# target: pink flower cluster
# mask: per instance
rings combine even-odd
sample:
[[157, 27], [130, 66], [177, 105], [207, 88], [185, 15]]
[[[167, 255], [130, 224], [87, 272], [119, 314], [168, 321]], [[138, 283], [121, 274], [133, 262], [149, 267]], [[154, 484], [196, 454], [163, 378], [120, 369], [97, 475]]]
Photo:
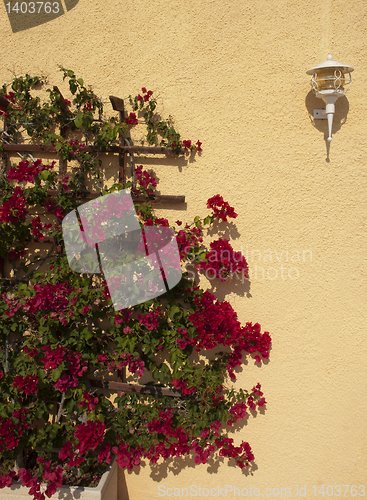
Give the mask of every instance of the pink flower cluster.
[[79, 401], [78, 405], [81, 407], [85, 408], [89, 411], [92, 411], [98, 403], [98, 397], [93, 397], [86, 392], [84, 390], [83, 395], [84, 400], [80, 401]]
[[[44, 356], [41, 360], [45, 371], [56, 369], [63, 361], [66, 353], [66, 348], [62, 346], [57, 347], [53, 349], [49, 346], [42, 346], [42, 350], [44, 351]], [[35, 353], [32, 351], [28, 353], [28, 357], [33, 357]]]
[[93, 111], [93, 106], [91, 102], [89, 102], [85, 104], [83, 108], [83, 112], [89, 112]]
[[[0, 416], [0, 453], [2, 453], [6, 450], [11, 450], [15, 449], [18, 445], [23, 433], [29, 429], [29, 426], [26, 421], [26, 414], [28, 413], [28, 409], [22, 407], [19, 411], [15, 411], [11, 413], [11, 418], [4, 419]], [[14, 423], [15, 420], [18, 423]]]
[[9, 223], [21, 221], [24, 221], [28, 212], [26, 209], [26, 199], [24, 195], [24, 191], [18, 186], [16, 186], [13, 191], [11, 195], [7, 200], [3, 202], [0, 208], [0, 223]]
[[76, 426], [74, 436], [78, 440], [77, 444], [77, 448], [80, 455], [84, 455], [86, 451], [90, 450], [94, 450], [102, 443], [104, 434], [106, 427], [104, 423], [97, 420], [95, 421], [87, 421], [87, 423]]
[[159, 320], [162, 316], [162, 308], [158, 307], [143, 315], [141, 314], [137, 314], [137, 319], [140, 325], [147, 329], [147, 330], [151, 331], [158, 328], [159, 324]]
[[188, 387], [188, 382], [182, 379], [182, 378], [180, 379], [172, 379], [171, 381], [172, 387], [173, 385], [176, 389], [181, 390], [182, 394], [187, 395], [189, 395], [196, 391], [195, 387]]
[[[15, 104], [15, 93], [11, 92], [8, 93], [10, 94], [6, 94], [2, 97], [14, 104]], [[1, 107], [0, 108], [0, 116], [2, 116], [9, 117], [9, 113], [7, 111], [7, 107], [5, 106]]]
[[[259, 323], [252, 324], [247, 322], [244, 328], [246, 333], [242, 341], [242, 348], [249, 353], [259, 352], [264, 359], [268, 359], [271, 345], [271, 338], [268, 332], [261, 333], [261, 327]], [[256, 355], [254, 359], [258, 362], [262, 361], [261, 360], [260, 356]]]
[[59, 206], [54, 204], [52, 201], [49, 200], [43, 203], [44, 206], [47, 210], [50, 213], [54, 215], [60, 220], [62, 220], [64, 216], [64, 212], [63, 208]]
[[213, 209], [213, 216], [219, 220], [227, 221], [227, 218], [236, 218], [237, 214], [234, 212], [234, 208], [229, 205], [228, 202], [224, 202], [223, 197], [219, 195], [215, 195], [207, 201], [207, 208]]
[[52, 166], [48, 166], [42, 165], [42, 160], [38, 158], [32, 165], [28, 160], [23, 160], [17, 165], [12, 167], [7, 173], [7, 177], [9, 181], [15, 181], [22, 182], [24, 181], [34, 183], [35, 179], [41, 171], [50, 169], [56, 164], [53, 162]]
[[198, 152], [202, 151], [201, 145], [203, 144], [198, 140], [195, 145], [196, 146], [192, 145], [192, 141], [190, 140], [183, 140], [182, 145], [182, 147], [186, 150], [197, 150]]
[[58, 379], [54, 385], [54, 388], [64, 394], [69, 388], [73, 388], [77, 387], [80, 383], [79, 377], [82, 377], [87, 370], [88, 369], [86, 361], [82, 361], [82, 357], [80, 353], [71, 353], [71, 352], [67, 354], [65, 361], [67, 365], [67, 369], [63, 371]]
[[227, 422], [227, 426], [231, 426], [237, 421], [246, 417], [246, 415], [247, 405], [243, 402], [239, 402], [241, 403], [236, 403], [229, 409], [231, 417]]
[[141, 101], [148, 102], [150, 98], [153, 93], [151, 90], [147, 91], [147, 90], [144, 86], [142, 89], [142, 93], [145, 95], [141, 96], [140, 93], [137, 97], [137, 101]]
[[[194, 337], [196, 343], [195, 350], [198, 351], [202, 349], [212, 349], [218, 344], [233, 346], [233, 351], [229, 357], [226, 367], [229, 375], [232, 380], [236, 378], [233, 371], [234, 368], [241, 365], [242, 355], [243, 351], [250, 353], [257, 352], [266, 360], [269, 356], [269, 352], [271, 345], [271, 338], [268, 332], [261, 333], [261, 326], [257, 323], [253, 325], [247, 322], [245, 327], [241, 326], [237, 318], [237, 315], [230, 304], [226, 301], [220, 302], [210, 292], [206, 291], [200, 296], [195, 297], [194, 301], [195, 307], [195, 312], [191, 314], [188, 318], [193, 324], [196, 329], [196, 333]], [[182, 331], [183, 340], [193, 345], [192, 340], [190, 340], [187, 331]], [[254, 357], [257, 362], [261, 361], [261, 357], [258, 354]]]
[[177, 344], [182, 350], [186, 348], [189, 345], [194, 346], [197, 342], [195, 338], [190, 338], [189, 336], [186, 328], [180, 328], [180, 326], [177, 330], [178, 334], [179, 334], [183, 337], [177, 339]]
[[192, 449], [196, 454], [194, 460], [196, 464], [203, 464], [207, 463], [207, 460], [211, 453], [215, 451], [216, 447], [212, 444], [207, 445], [206, 447], [200, 446], [196, 440], [195, 439], [192, 443]]
[[[134, 171], [137, 181], [137, 183], [140, 187], [145, 192], [149, 195], [153, 194], [152, 188], [154, 188], [157, 186], [157, 182], [155, 178], [148, 173], [147, 171], [143, 171], [143, 166], [141, 165], [137, 167], [136, 166], [135, 173]], [[139, 189], [134, 189], [132, 190], [133, 194], [139, 194]]]
[[202, 260], [195, 266], [201, 273], [205, 272], [208, 276], [208, 272], [212, 277], [220, 278], [222, 282], [227, 281], [231, 275], [243, 273], [243, 278], [248, 278], [248, 266], [246, 261], [241, 252], [235, 252], [227, 239], [218, 239], [218, 240], [210, 243], [211, 250], [206, 253], [206, 258]]
[[233, 439], [226, 437], [221, 437], [216, 440], [216, 443], [219, 449], [220, 447], [219, 455], [225, 457], [233, 458], [237, 459], [236, 463], [241, 469], [246, 466], [249, 466], [249, 462], [254, 460], [254, 456], [251, 449], [250, 445], [246, 442], [242, 442], [238, 448], [233, 445]]
[[193, 324], [196, 329], [195, 337], [197, 341], [195, 349], [197, 351], [204, 349], [213, 349], [217, 344], [230, 345], [236, 345], [243, 335], [239, 321], [237, 319], [237, 315], [230, 304], [226, 301], [221, 302], [210, 292], [206, 291], [200, 296], [194, 297], [195, 311], [188, 318]]
[[[243, 442], [237, 447], [233, 445], [233, 439], [224, 436], [220, 437], [218, 431], [221, 426], [221, 422], [217, 421], [210, 424], [210, 428], [204, 429], [200, 434], [201, 441], [195, 439], [190, 442], [188, 433], [180, 426], [176, 427], [173, 421], [174, 408], [167, 408], [164, 410], [159, 410], [159, 417], [154, 417], [152, 421], [147, 424], [148, 431], [152, 434], [162, 435], [166, 437], [158, 442], [151, 446], [149, 450], [144, 450], [143, 447], [139, 446], [133, 448], [127, 443], [122, 440], [119, 445], [112, 448], [112, 452], [116, 455], [117, 464], [121, 467], [131, 470], [136, 466], [139, 466], [143, 458], [149, 459], [151, 463], [156, 463], [161, 457], [165, 460], [171, 457], [181, 456], [194, 451], [196, 464], [206, 463], [211, 453], [218, 449], [220, 456], [236, 459], [239, 467], [249, 466], [249, 462], [255, 459], [248, 443]], [[207, 438], [210, 437], [210, 433], [217, 437], [214, 442], [207, 442]]]
[[[88, 364], [87, 361], [83, 361], [81, 353], [67, 352], [66, 348], [62, 346], [58, 346], [52, 349], [50, 346], [42, 346], [41, 351], [41, 362], [45, 371], [48, 372], [57, 369], [62, 363], [64, 368], [56, 382], [54, 384], [54, 388], [65, 394], [68, 388], [76, 388], [80, 382], [80, 377], [83, 377], [88, 368]], [[30, 358], [36, 357], [39, 353], [37, 348], [30, 350], [25, 347], [25, 351]]]
[[191, 228], [187, 223], [184, 229], [180, 230], [176, 235], [176, 239], [180, 255], [181, 260], [185, 260], [191, 249], [199, 246], [203, 241], [203, 230], [199, 227], [195, 227]]
[[[33, 496], [34, 500], [45, 500], [46, 496], [49, 497], [57, 492], [57, 488], [62, 486], [63, 482], [62, 478], [63, 474], [62, 466], [57, 466], [53, 472], [50, 467], [52, 461], [44, 461], [43, 457], [38, 457], [37, 461], [42, 464], [44, 469], [41, 478], [33, 477], [30, 471], [23, 468], [19, 469], [18, 476], [22, 483], [22, 485], [30, 488], [29, 494]], [[43, 482], [48, 482], [45, 492], [41, 492], [41, 486]]]
[[40, 232], [44, 229], [50, 229], [52, 226], [52, 224], [48, 223], [47, 224], [43, 224], [39, 216], [35, 217], [37, 218], [32, 219], [31, 223], [32, 227], [31, 232], [35, 238], [36, 238], [40, 241], [44, 241], [44, 236], [42, 232]]
[[4, 474], [0, 475], [0, 489], [5, 487], [9, 487], [12, 485], [14, 476], [16, 476], [16, 472], [14, 471], [12, 471], [8, 474]]
[[10, 91], [9, 94], [5, 94], [3, 97], [8, 100], [12, 103], [15, 104], [16, 100], [15, 102], [15, 93]]
[[130, 113], [129, 116], [124, 119], [124, 120], [127, 125], [132, 125], [130, 126], [136, 125], [138, 124], [138, 120], [135, 113]]
[[[144, 220], [144, 226], [146, 226], [150, 227], [154, 225], [156, 226], [160, 226], [169, 227], [169, 222], [167, 219], [163, 218], [154, 218], [154, 220], [151, 218]], [[159, 235], [158, 237], [158, 241], [160, 241]]]
[[[22, 309], [29, 315], [35, 315], [40, 311], [50, 311], [50, 318], [57, 318], [63, 325], [67, 325], [66, 310], [70, 305], [75, 305], [77, 298], [70, 299], [69, 296], [71, 292], [75, 290], [74, 286], [70, 288], [68, 283], [63, 282], [55, 284], [47, 283], [44, 285], [35, 285], [33, 289], [37, 292], [34, 297], [28, 299]], [[48, 315], [45, 319], [49, 319]]]
[[[128, 322], [133, 314], [133, 311], [128, 309], [124, 309], [116, 313], [114, 323], [116, 325], [124, 323], [128, 323]], [[130, 327], [129, 330], [127, 331], [130, 331]], [[127, 333], [129, 332], [124, 332]]]
[[77, 466], [84, 462], [86, 453], [90, 451], [95, 452], [99, 446], [100, 448], [97, 459], [100, 464], [104, 459], [108, 464], [111, 460], [110, 445], [103, 445], [104, 436], [106, 428], [105, 424], [99, 420], [91, 421], [90, 420], [75, 427], [74, 436], [77, 441], [73, 444], [71, 441], [67, 441], [59, 453], [59, 458], [63, 460], [68, 460], [67, 465], [69, 467]]
[[70, 178], [69, 176], [63, 175], [59, 180], [60, 183], [64, 192], [68, 192], [69, 190], [69, 182]]
[[1, 296], [4, 301], [5, 305], [6, 303], [8, 307], [4, 314], [8, 316], [9, 317], [13, 317], [16, 313], [22, 306], [22, 303], [17, 299], [13, 293], [6, 293], [4, 292]]
[[262, 392], [260, 383], [252, 388], [252, 392], [247, 399], [247, 406], [245, 402], [239, 402], [234, 404], [229, 410], [231, 417], [227, 422], [227, 426], [232, 426], [235, 422], [246, 417], [247, 414], [246, 411], [248, 407], [252, 410], [256, 410], [257, 407], [263, 407], [266, 403], [265, 399]]
[[8, 259], [11, 259], [16, 260], [20, 258], [21, 257], [25, 256], [27, 254], [27, 250], [19, 250], [21, 251], [15, 250], [10, 250], [8, 254]]
[[261, 333], [261, 327], [257, 322], [253, 325], [250, 323], [246, 323], [245, 327], [241, 327], [241, 331], [242, 335], [229, 358], [227, 365], [227, 369], [232, 380], [235, 380], [235, 376], [233, 372], [233, 368], [241, 365], [242, 355], [243, 351], [250, 353], [259, 352], [261, 355], [255, 355], [254, 358], [256, 362], [261, 362], [261, 356], [265, 359], [269, 359], [269, 353], [271, 346], [271, 338], [268, 332]]
[[[139, 356], [135, 356], [130, 353], [124, 353], [120, 354], [115, 351], [112, 355], [118, 358], [109, 361], [107, 366], [110, 371], [115, 370], [119, 370], [127, 366], [131, 373], [137, 373], [141, 378], [144, 374], [145, 368], [145, 364], [143, 360]], [[99, 361], [107, 361], [107, 354], [96, 356]]]
[[[68, 144], [71, 148], [70, 155], [72, 158], [76, 156], [76, 154], [83, 150], [85, 148], [85, 144], [81, 143], [80, 142], [80, 141], [76, 139], [74, 140], [69, 140], [71, 141], [66, 140], [64, 144]], [[90, 109], [91, 110], [93, 108], [90, 108]], [[92, 104], [88, 103], [89, 104], [91, 105]]]
[[32, 375], [28, 375], [24, 377], [21, 375], [19, 375], [14, 378], [13, 385], [13, 387], [17, 388], [20, 392], [22, 392], [27, 395], [34, 394], [37, 392], [37, 384], [38, 380], [36, 376]]

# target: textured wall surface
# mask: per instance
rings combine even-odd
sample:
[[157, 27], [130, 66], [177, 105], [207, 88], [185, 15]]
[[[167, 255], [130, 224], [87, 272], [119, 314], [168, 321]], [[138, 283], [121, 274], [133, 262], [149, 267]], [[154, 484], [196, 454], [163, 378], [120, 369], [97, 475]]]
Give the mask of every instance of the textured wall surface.
[[[164, 115], [172, 114], [183, 137], [202, 141], [203, 153], [188, 160], [155, 166], [154, 160], [142, 164], [156, 169], [162, 194], [185, 195], [188, 206], [159, 209], [160, 216], [190, 221], [196, 215], [206, 213], [206, 200], [219, 192], [240, 214], [227, 234], [234, 248], [246, 254], [252, 271], [250, 285], [231, 282], [218, 289], [218, 296], [230, 301], [242, 322], [256, 321], [272, 334], [273, 346], [269, 362], [258, 368], [250, 357], [236, 383], [248, 388], [260, 381], [268, 403], [265, 411], [235, 430], [234, 439], [251, 443], [257, 465], [250, 475], [223, 462], [195, 467], [190, 459], [126, 474], [126, 488], [121, 474], [120, 500], [154, 500], [192, 486], [210, 489], [229, 485], [248, 489], [248, 496], [265, 496], [266, 489], [291, 488], [291, 499], [305, 492], [304, 498], [315, 498], [313, 484], [318, 488], [339, 485], [366, 485], [367, 426], [366, 265], [366, 217], [367, 43], [366, 0], [257, 0], [168, 0], [82, 0], [69, 12], [46, 24], [16, 33], [11, 31], [4, 4], [0, 5], [1, 56], [0, 63], [0, 82], [10, 82], [14, 73], [48, 74], [51, 85], [60, 83], [59, 63], [73, 70], [107, 100], [110, 94], [125, 98], [144, 86], [155, 91]], [[310, 112], [324, 105], [311, 94], [307, 69], [324, 61], [330, 52], [336, 60], [354, 66], [353, 84], [346, 97], [337, 101], [333, 139], [328, 156], [325, 140], [326, 122], [311, 123]], [[217, 282], [206, 285], [216, 290]], [[66, 85], [60, 87], [67, 98]], [[234, 496], [227, 488], [227, 498]]]

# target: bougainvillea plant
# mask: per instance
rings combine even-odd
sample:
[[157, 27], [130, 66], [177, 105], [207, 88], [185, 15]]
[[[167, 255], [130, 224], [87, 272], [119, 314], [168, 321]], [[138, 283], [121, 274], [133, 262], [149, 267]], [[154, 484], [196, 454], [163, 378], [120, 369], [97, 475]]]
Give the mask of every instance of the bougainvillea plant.
[[[150, 202], [157, 180], [141, 166], [135, 168], [135, 178], [104, 188], [100, 152], [115, 144], [121, 135], [132, 145], [130, 131], [141, 121], [147, 125], [146, 142], [180, 150], [201, 151], [201, 143], [181, 139], [170, 118], [165, 121], [156, 117], [153, 93], [145, 88], [131, 102], [132, 112], [126, 112], [124, 121], [104, 117], [103, 104], [73, 71], [62, 69], [72, 96], [70, 100], [64, 99], [55, 87], [47, 90], [49, 98], [41, 102], [39, 89], [47, 83], [40, 77], [18, 77], [0, 90], [0, 111], [4, 124], [1, 136], [3, 144], [24, 142], [28, 134], [33, 143], [51, 144], [63, 161], [73, 161], [73, 171], [60, 171], [55, 162], [36, 159], [25, 152], [19, 162], [3, 165], [0, 181], [0, 257], [12, 265], [9, 277], [1, 279], [0, 326], [0, 488], [19, 480], [37, 500], [52, 495], [64, 481], [68, 470], [77, 476], [95, 467], [99, 475], [114, 457], [119, 466], [131, 470], [145, 463], [191, 454], [197, 464], [206, 463], [209, 457], [222, 456], [242, 468], [250, 465], [255, 458], [247, 441], [236, 444], [228, 434], [230, 427], [247, 416], [248, 412], [266, 404], [259, 382], [249, 390], [232, 388], [244, 355], [252, 354], [256, 362], [268, 358], [271, 342], [268, 332], [262, 333], [259, 323], [241, 325], [232, 307], [198, 286], [200, 272], [219, 283], [236, 277], [247, 278], [248, 267], [245, 259], [225, 238], [212, 241], [207, 249], [204, 243], [205, 231], [237, 216], [233, 208], [218, 194], [207, 200], [207, 216], [195, 218], [192, 224], [157, 218]], [[103, 276], [78, 274], [70, 270], [64, 250], [61, 222], [65, 215], [82, 203], [82, 193], [87, 181], [93, 181], [101, 195], [121, 189], [131, 189], [132, 194], [145, 195], [145, 201], [135, 204], [141, 226], [169, 226], [175, 229], [184, 275], [179, 283], [165, 294], [133, 307], [115, 312]], [[93, 388], [91, 380], [120, 374], [123, 370], [138, 383], [169, 388], [172, 395], [156, 395], [121, 391], [116, 394]], [[53, 459], [56, 449], [59, 463]]]

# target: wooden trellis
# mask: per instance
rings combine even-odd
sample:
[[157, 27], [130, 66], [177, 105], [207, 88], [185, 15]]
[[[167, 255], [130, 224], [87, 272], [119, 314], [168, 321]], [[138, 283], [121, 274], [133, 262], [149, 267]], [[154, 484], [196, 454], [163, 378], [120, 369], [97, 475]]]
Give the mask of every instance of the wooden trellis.
[[[83, 152], [113, 153], [118, 154], [119, 176], [119, 183], [125, 183], [127, 164], [127, 156], [129, 155], [133, 161], [133, 154], [136, 153], [147, 155], [153, 155], [162, 154], [169, 155], [184, 154], [186, 150], [182, 149], [176, 153], [172, 148], [151, 146], [138, 146], [127, 144], [126, 138], [121, 134], [118, 145], [111, 146], [106, 150], [99, 150], [93, 146], [88, 146], [83, 149]], [[136, 384], [131, 384], [124, 381], [125, 376], [122, 370], [118, 370], [118, 381], [105, 381], [94, 379], [88, 380], [93, 388], [104, 388], [118, 393], [125, 392], [177, 397], [182, 398], [181, 393], [164, 387], [154, 386], [147, 386]], [[0, 135], [0, 139], [2, 142], [3, 156], [4, 162], [8, 163], [10, 154], [18, 153], [20, 155], [30, 153], [37, 153], [40, 157], [42, 153], [54, 154], [57, 158], [59, 156], [55, 150], [54, 146], [50, 145], [36, 144], [20, 144], [8, 142], [6, 116], [4, 119], [4, 131]], [[185, 203], [185, 196], [163, 195], [152, 195], [150, 199], [154, 203]], [[109, 98], [114, 110], [119, 112], [119, 119], [121, 123], [124, 119], [124, 100], [117, 97], [111, 96]], [[85, 190], [78, 194], [79, 199], [94, 199], [100, 197], [100, 193]], [[61, 111], [68, 112], [68, 106], [57, 86], [52, 87], [60, 96]], [[59, 157], [59, 171], [60, 175], [65, 174], [67, 170], [67, 162]], [[145, 195], [132, 195], [133, 202], [142, 202], [146, 200]], [[4, 259], [0, 257], [0, 269], [1, 277], [5, 278], [4, 273]], [[0, 107], [7, 108], [9, 102], [4, 98], [0, 96]], [[60, 128], [60, 135], [65, 138], [67, 134], [68, 125]], [[48, 196], [57, 196], [57, 191], [53, 190], [47, 191]], [[54, 243], [54, 237], [45, 237], [43, 242], [50, 242]], [[61, 247], [58, 247], [58, 251], [61, 251]]]

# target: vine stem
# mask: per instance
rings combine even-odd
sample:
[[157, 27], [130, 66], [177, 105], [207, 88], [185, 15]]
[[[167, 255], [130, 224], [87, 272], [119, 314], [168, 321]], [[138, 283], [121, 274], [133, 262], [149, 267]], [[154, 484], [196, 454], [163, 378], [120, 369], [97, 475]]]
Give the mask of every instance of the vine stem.
[[61, 419], [63, 411], [63, 407], [65, 400], [65, 393], [63, 393], [62, 396], [58, 412], [57, 416], [56, 423], [59, 423]]
[[52, 247], [49, 251], [47, 255], [43, 258], [38, 260], [37, 262], [41, 262], [36, 268], [28, 272], [22, 279], [23, 280], [25, 280], [34, 273], [38, 271], [43, 264], [44, 264], [47, 259], [52, 257], [52, 253], [56, 245], [56, 244], [54, 241]]
[[5, 354], [5, 358], [4, 373], [8, 373], [9, 371], [9, 361], [8, 357], [9, 351], [9, 334], [7, 334], [6, 337], [6, 343]]

